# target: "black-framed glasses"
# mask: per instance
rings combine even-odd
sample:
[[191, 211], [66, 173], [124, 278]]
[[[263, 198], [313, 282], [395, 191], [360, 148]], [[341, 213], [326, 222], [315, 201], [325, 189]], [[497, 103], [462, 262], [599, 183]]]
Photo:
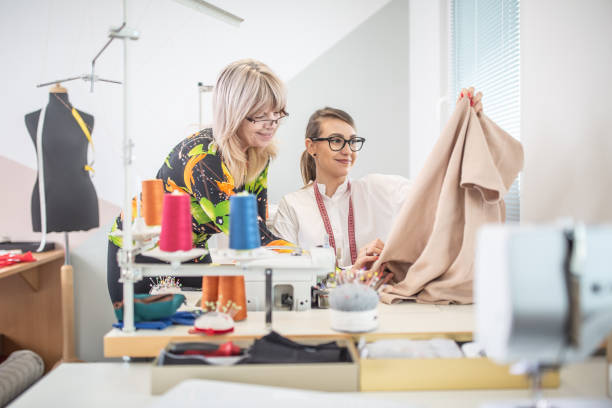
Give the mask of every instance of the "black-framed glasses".
[[274, 119], [263, 119], [246, 117], [245, 119], [254, 125], [259, 127], [263, 127], [266, 123], [270, 126], [275, 125], [279, 125], [283, 123], [284, 119], [290, 114], [286, 112], [282, 112], [278, 118]]
[[340, 136], [332, 136], [328, 137], [320, 137], [310, 139], [316, 141], [327, 141], [331, 150], [334, 151], [341, 151], [347, 143], [351, 151], [356, 152], [362, 149], [365, 139], [361, 137], [353, 137], [347, 140]]

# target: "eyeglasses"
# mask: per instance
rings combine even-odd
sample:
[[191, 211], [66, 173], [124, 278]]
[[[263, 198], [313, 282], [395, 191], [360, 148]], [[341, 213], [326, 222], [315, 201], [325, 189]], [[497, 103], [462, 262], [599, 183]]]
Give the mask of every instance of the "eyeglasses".
[[257, 127], [262, 128], [267, 124], [269, 126], [283, 124], [284, 120], [289, 114], [285, 112], [281, 113], [279, 117], [275, 119], [263, 119], [246, 117], [245, 119]]
[[356, 152], [362, 149], [365, 139], [361, 137], [353, 137], [347, 140], [342, 137], [338, 136], [330, 136], [332, 137], [320, 138], [322, 137], [314, 138], [310, 140], [317, 141], [328, 141], [329, 146], [332, 151], [341, 151], [347, 143], [351, 151]]

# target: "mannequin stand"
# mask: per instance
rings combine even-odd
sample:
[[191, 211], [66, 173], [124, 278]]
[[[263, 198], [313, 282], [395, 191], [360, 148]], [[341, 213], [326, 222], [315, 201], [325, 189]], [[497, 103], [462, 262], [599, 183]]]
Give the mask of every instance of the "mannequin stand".
[[75, 354], [74, 312], [74, 287], [73, 268], [70, 262], [69, 237], [67, 232], [65, 232], [65, 261], [60, 270], [62, 319], [62, 358], [55, 364], [54, 368], [63, 363], [84, 362], [77, 358]]

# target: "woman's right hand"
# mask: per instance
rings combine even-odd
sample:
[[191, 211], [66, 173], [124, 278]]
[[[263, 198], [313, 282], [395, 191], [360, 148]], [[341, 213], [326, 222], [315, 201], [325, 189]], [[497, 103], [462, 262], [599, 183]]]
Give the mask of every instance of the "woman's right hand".
[[467, 88], [469, 89], [464, 88], [462, 89], [457, 101], [458, 104], [464, 97], [468, 97], [470, 101], [470, 104], [473, 108], [476, 114], [479, 115], [483, 111], [482, 96], [482, 92], [475, 93], [474, 87]]

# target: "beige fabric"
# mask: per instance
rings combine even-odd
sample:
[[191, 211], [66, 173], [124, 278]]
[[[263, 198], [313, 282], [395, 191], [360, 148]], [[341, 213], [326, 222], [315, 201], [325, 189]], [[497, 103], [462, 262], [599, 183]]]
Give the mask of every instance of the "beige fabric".
[[482, 224], [494, 222], [503, 222], [505, 218], [505, 206], [503, 197], [523, 166], [523, 150], [521, 144], [484, 115], [477, 116], [466, 98], [459, 103], [420, 172], [413, 182], [411, 193], [402, 208], [379, 260], [373, 267], [377, 268], [385, 262], [386, 268], [394, 273], [393, 286], [385, 287], [380, 299], [387, 304], [410, 298], [423, 303], [473, 303], [473, 268], [476, 232]]

